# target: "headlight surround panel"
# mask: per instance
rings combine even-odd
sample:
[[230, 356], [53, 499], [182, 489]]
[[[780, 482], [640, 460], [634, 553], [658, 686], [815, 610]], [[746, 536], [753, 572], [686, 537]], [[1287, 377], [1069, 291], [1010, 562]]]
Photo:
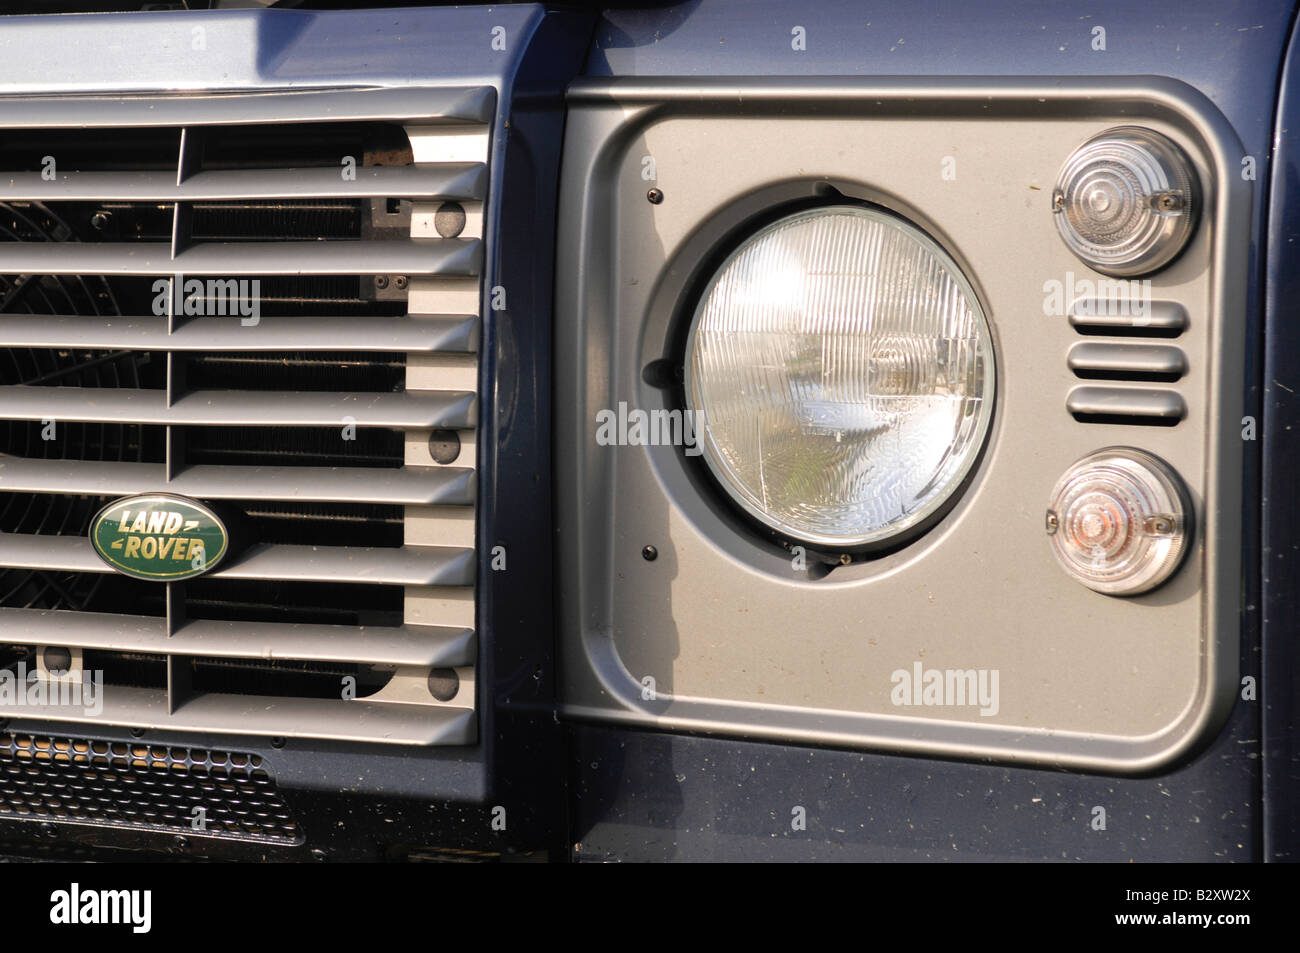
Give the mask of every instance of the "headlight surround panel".
[[[961, 81], [580, 82], [570, 93], [557, 292], [557, 487], [565, 707], [571, 715], [612, 722], [1130, 773], [1173, 761], [1205, 739], [1231, 706], [1236, 678], [1243, 327], [1226, 317], [1244, 304], [1250, 187], [1237, 176], [1241, 148], [1226, 121], [1205, 98], [1181, 83], [1143, 80]], [[987, 309], [997, 361], [996, 411], [982, 456], [942, 522], [895, 549], [852, 560], [824, 577], [797, 569], [801, 548], [764, 538], [722, 501], [700, 459], [672, 446], [602, 446], [592, 436], [602, 408], [680, 408], [683, 392], [648, 378], [648, 366], [683, 351], [691, 304], [729, 246], [783, 210], [844, 200], [874, 204], [919, 226], [953, 257]], [[1053, 311], [1049, 283], [1089, 295], [1103, 277], [1083, 266], [1056, 236], [1049, 196], [1061, 164], [1080, 141], [1119, 124], [1144, 125], [1172, 138], [1188, 154], [1205, 189], [1205, 215], [1183, 254], [1151, 281], [1150, 296], [1185, 307], [1192, 319], [1177, 343], [1189, 369], [1172, 388], [1186, 403], [1186, 418], [1174, 427], [1145, 427], [1122, 421], [1083, 422], [1066, 411], [1066, 396], [1079, 386], [1066, 355], [1080, 339], [1067, 314], [1072, 299]], [[1198, 529], [1188, 558], [1168, 584], [1126, 600], [1094, 593], [1061, 574], [1042, 528], [1050, 488], [1072, 462], [1106, 445], [1136, 445], [1168, 460], [1189, 484]], [[893, 677], [915, 664], [942, 671], [996, 671], [1003, 696], [996, 711], [902, 703]], [[646, 187], [658, 189], [662, 202], [646, 202]], [[642, 177], [652, 157], [656, 179]]]

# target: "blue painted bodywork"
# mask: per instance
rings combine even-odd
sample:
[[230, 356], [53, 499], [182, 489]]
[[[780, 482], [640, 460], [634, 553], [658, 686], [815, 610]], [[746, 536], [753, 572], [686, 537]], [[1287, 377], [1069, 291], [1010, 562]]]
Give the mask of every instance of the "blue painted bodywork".
[[1300, 862], [1300, 699], [1300, 561], [1296, 557], [1300, 536], [1300, 502], [1296, 490], [1296, 475], [1300, 470], [1300, 331], [1296, 304], [1300, 299], [1300, 39], [1293, 33], [1280, 88], [1268, 213], [1265, 348], [1262, 387], [1263, 476], [1260, 503], [1262, 518], [1261, 558], [1263, 582], [1262, 704], [1264, 847], [1266, 860]]
[[[121, 91], [222, 90], [424, 85], [441, 80], [459, 85], [494, 85], [510, 90], [512, 78], [543, 17], [540, 4], [351, 11], [241, 10], [6, 17], [0, 23], [6, 54], [0, 61], [0, 88], [4, 93]], [[493, 28], [504, 28], [505, 50], [492, 48]]]

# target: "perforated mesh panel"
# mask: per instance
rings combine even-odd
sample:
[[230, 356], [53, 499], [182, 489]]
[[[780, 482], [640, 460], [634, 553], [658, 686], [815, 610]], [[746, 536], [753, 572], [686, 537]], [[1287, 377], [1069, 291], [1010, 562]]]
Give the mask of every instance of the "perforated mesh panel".
[[192, 835], [299, 844], [304, 836], [259, 755], [81, 739], [4, 733], [0, 735], [0, 818], [75, 823]]

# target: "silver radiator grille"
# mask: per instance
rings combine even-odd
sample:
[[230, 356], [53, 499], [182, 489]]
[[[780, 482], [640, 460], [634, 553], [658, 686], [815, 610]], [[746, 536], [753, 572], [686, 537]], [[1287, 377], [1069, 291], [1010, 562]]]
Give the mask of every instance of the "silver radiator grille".
[[[145, 728], [426, 745], [475, 741], [475, 519], [480, 281], [493, 89], [384, 90], [110, 100], [63, 98], [0, 105], [0, 388], [0, 666], [54, 689], [103, 673], [102, 710], [0, 695], [0, 719], [88, 721]], [[118, 497], [162, 491], [233, 506], [247, 518], [250, 545], [207, 575], [187, 582], [139, 583], [118, 575], [94, 553], [87, 535], [88, 514]], [[193, 279], [259, 282], [262, 313], [251, 322], [185, 290]], [[140, 306], [159, 280], [165, 281], [165, 314]]]

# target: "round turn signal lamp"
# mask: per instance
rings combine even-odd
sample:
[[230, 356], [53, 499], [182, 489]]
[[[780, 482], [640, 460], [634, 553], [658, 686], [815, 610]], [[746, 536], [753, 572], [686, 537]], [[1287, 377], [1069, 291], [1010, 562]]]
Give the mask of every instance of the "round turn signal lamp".
[[1098, 272], [1116, 276], [1131, 276], [1153, 272], [1173, 260], [1185, 246], [1194, 229], [1199, 207], [1199, 189], [1195, 171], [1183, 151], [1169, 138], [1142, 127], [1117, 127], [1086, 141], [1069, 158], [1062, 169], [1052, 196], [1053, 216], [1062, 239], [1074, 254]]
[[1087, 587], [1110, 595], [1131, 595], [1149, 591], [1173, 575], [1189, 547], [1191, 509], [1184, 483], [1166, 463], [1147, 453], [1131, 448], [1107, 448], [1079, 460], [1060, 479], [1053, 490], [1045, 524], [1055, 556], [1066, 573]]

